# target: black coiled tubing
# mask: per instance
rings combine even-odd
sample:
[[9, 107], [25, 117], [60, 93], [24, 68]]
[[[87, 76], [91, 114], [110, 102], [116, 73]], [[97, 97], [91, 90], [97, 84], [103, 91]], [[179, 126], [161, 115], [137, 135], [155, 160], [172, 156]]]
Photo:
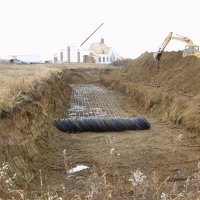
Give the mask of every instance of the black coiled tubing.
[[81, 118], [77, 119], [73, 118], [61, 119], [55, 119], [53, 123], [60, 131], [72, 133], [81, 132], [107, 132], [114, 131], [135, 130], [143, 130], [148, 129], [151, 127], [149, 122], [144, 118], [144, 117], [140, 116], [139, 117], [131, 118]]

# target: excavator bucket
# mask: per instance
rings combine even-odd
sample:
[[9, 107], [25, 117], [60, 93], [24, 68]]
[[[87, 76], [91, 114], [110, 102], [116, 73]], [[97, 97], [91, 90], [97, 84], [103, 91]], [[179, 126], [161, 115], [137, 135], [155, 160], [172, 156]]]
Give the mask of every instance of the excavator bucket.
[[157, 60], [158, 65], [158, 69], [159, 69], [159, 65], [162, 54], [159, 50], [158, 52], [153, 53], [153, 58], [154, 56], [155, 60]]
[[161, 54], [160, 52], [155, 52], [153, 55], [153, 56], [156, 60], [160, 60]]

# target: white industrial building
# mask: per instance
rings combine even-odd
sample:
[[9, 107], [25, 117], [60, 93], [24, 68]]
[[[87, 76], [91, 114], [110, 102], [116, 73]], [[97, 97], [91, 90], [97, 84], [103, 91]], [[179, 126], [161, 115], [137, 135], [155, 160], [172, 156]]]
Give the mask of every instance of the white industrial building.
[[43, 63], [43, 62], [40, 56], [32, 55], [11, 55], [7, 56], [3, 56], [5, 57], [0, 56], [0, 63], [6, 63], [21, 64], [38, 64]]
[[40, 56], [32, 55], [11, 55], [13, 56], [9, 56], [10, 63], [11, 62], [17, 64], [38, 64], [43, 63], [41, 58]]

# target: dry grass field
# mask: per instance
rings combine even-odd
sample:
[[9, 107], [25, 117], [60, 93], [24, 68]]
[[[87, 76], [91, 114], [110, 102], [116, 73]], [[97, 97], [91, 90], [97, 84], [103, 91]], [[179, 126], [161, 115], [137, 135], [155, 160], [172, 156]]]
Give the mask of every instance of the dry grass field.
[[10, 65], [6, 64], [8, 65], [0, 65], [0, 110], [3, 110], [12, 109], [14, 106], [19, 100], [20, 93], [31, 89], [34, 85], [34, 84], [47, 79], [53, 74], [58, 72], [61, 70], [57, 68], [59, 67], [51, 67], [47, 65], [43, 66], [44, 65]]
[[2, 109], [4, 111], [12, 110], [12, 109], [20, 100], [20, 95], [22, 92], [26, 92], [34, 88], [34, 85], [38, 83], [46, 80], [52, 76], [52, 75], [62, 71], [62, 70], [67, 69], [90, 68], [103, 68], [107, 66], [105, 65], [84, 64], [82, 63], [65, 63], [61, 64], [51, 64], [29, 65], [24, 65], [4, 64], [0, 64], [0, 114]]

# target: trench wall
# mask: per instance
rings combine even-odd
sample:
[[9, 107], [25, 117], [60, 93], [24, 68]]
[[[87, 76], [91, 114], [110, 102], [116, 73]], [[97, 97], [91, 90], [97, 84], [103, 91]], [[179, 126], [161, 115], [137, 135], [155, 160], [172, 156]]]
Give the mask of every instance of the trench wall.
[[157, 69], [157, 64], [153, 57], [152, 53], [148, 53], [146, 52], [136, 59], [129, 62], [127, 65], [120, 69], [114, 70], [108, 74], [101, 77], [101, 83], [116, 90], [119, 90], [132, 98], [145, 110], [165, 120], [169, 120], [174, 124], [179, 125], [193, 132], [200, 134], [200, 124], [199, 120], [200, 114], [200, 84], [199, 80], [200, 76], [200, 59], [193, 57], [182, 58], [182, 52], [168, 52], [164, 54], [161, 60], [160, 69]]
[[9, 173], [12, 174], [17, 173], [17, 177], [22, 181], [30, 181], [34, 176], [34, 166], [37, 161], [40, 152], [37, 145], [37, 140], [42, 137], [48, 137], [49, 135], [54, 133], [54, 128], [52, 125], [52, 119], [53, 115], [58, 114], [64, 114], [60, 107], [66, 106], [68, 94], [69, 91], [62, 74], [58, 74], [45, 82], [43, 82], [36, 85], [34, 87], [31, 91], [21, 96], [21, 103], [17, 105], [14, 109], [12, 113], [4, 113], [0, 120], [0, 137], [1, 135], [0, 144], [0, 163], [6, 162], [8, 163]]
[[71, 94], [69, 83], [85, 83], [98, 80], [99, 75], [103, 70], [91, 70], [93, 69], [76, 70], [70, 69], [72, 70], [63, 70], [63, 72], [52, 76], [49, 80], [44, 81], [34, 86], [29, 92], [21, 94], [21, 99], [20, 103], [16, 105], [13, 111], [9, 113], [3, 113], [0, 119], [0, 165], [7, 161], [8, 167], [8, 175], [12, 176], [13, 174], [17, 173], [17, 183], [22, 184], [25, 182], [30, 182], [35, 176], [37, 165], [40, 165], [39, 160], [41, 148], [43, 152], [49, 153], [49, 151], [54, 151], [53, 147], [49, 148], [45, 142], [47, 138], [59, 134], [58, 130], [53, 126], [52, 122], [53, 118], [60, 117], [66, 117], [68, 107]]

